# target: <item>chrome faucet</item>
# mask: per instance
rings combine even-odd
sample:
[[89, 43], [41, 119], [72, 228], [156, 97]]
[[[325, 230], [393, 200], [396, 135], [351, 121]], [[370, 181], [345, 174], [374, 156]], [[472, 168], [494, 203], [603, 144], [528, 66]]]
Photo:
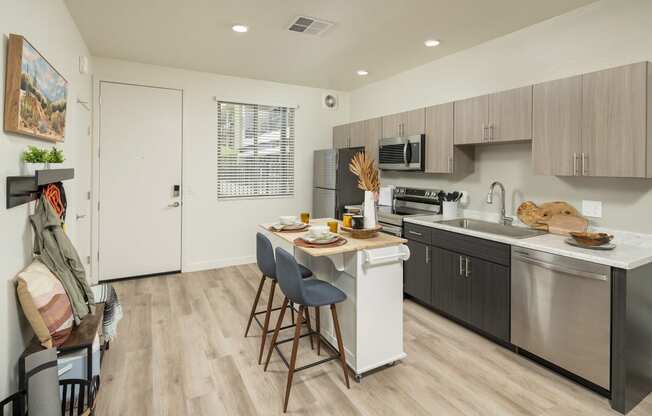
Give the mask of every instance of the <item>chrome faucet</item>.
[[491, 184], [486, 201], [489, 205], [493, 203], [493, 195], [495, 187], [498, 186], [501, 191], [501, 216], [500, 221], [505, 225], [511, 225], [514, 219], [505, 215], [505, 186], [500, 182], [496, 181]]

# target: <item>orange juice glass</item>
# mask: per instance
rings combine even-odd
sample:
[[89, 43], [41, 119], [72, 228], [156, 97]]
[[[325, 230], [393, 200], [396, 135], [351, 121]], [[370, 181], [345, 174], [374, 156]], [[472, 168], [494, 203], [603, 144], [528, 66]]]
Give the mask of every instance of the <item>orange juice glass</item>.
[[349, 213], [347, 213], [343, 215], [343, 226], [349, 228], [353, 227], [352, 226], [352, 219], [353, 215]]
[[338, 231], [338, 221], [328, 221], [327, 225], [332, 233], [337, 233]]
[[306, 212], [302, 212], [300, 215], [301, 221], [302, 222], [306, 224], [308, 224], [310, 221], [310, 213]]

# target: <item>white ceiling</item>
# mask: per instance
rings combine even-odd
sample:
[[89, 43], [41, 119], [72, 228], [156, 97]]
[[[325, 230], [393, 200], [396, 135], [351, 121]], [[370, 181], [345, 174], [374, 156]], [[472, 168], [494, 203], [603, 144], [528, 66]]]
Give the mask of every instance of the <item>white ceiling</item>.
[[[341, 90], [350, 90], [470, 47], [590, 3], [595, 0], [109, 0], [65, 0], [69, 9], [93, 55], [235, 76]], [[299, 14], [335, 22], [335, 26], [321, 38], [287, 31], [288, 24]], [[251, 30], [245, 34], [232, 33], [231, 26], [236, 23], [247, 24]], [[427, 49], [422, 42], [428, 38], [441, 39], [441, 46]], [[364, 78], [355, 74], [357, 69], [366, 69], [370, 74]]]

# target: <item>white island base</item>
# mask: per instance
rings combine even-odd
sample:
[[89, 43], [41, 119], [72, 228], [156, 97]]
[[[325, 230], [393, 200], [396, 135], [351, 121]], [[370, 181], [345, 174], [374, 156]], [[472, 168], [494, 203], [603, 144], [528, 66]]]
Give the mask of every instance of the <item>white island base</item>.
[[[347, 363], [354, 373], [357, 381], [367, 372], [391, 364], [406, 357], [403, 347], [403, 260], [410, 256], [407, 246], [401, 244], [385, 247], [360, 250], [322, 256], [312, 256], [277, 234], [265, 231], [275, 247], [279, 246], [294, 254], [297, 261], [312, 270], [316, 278], [329, 282], [348, 295], [344, 302], [337, 304], [337, 311], [340, 324]], [[320, 311], [321, 323], [321, 333], [333, 346], [337, 345], [329, 307], [322, 307]]]

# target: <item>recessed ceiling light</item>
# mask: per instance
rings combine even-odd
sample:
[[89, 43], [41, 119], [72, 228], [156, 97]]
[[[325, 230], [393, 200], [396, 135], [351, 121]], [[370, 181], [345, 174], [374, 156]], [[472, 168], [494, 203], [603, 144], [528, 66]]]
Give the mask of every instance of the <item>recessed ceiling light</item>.
[[440, 41], [432, 39], [428, 39], [430, 40], [426, 40], [424, 43], [426, 47], [435, 47], [439, 45], [440, 43]]
[[244, 33], [248, 31], [248, 26], [239, 24], [237, 24], [232, 26], [232, 30], [239, 33]]
[[357, 75], [361, 76], [365, 76], [368, 75], [368, 71], [361, 69], [362, 70], [357, 70]]

